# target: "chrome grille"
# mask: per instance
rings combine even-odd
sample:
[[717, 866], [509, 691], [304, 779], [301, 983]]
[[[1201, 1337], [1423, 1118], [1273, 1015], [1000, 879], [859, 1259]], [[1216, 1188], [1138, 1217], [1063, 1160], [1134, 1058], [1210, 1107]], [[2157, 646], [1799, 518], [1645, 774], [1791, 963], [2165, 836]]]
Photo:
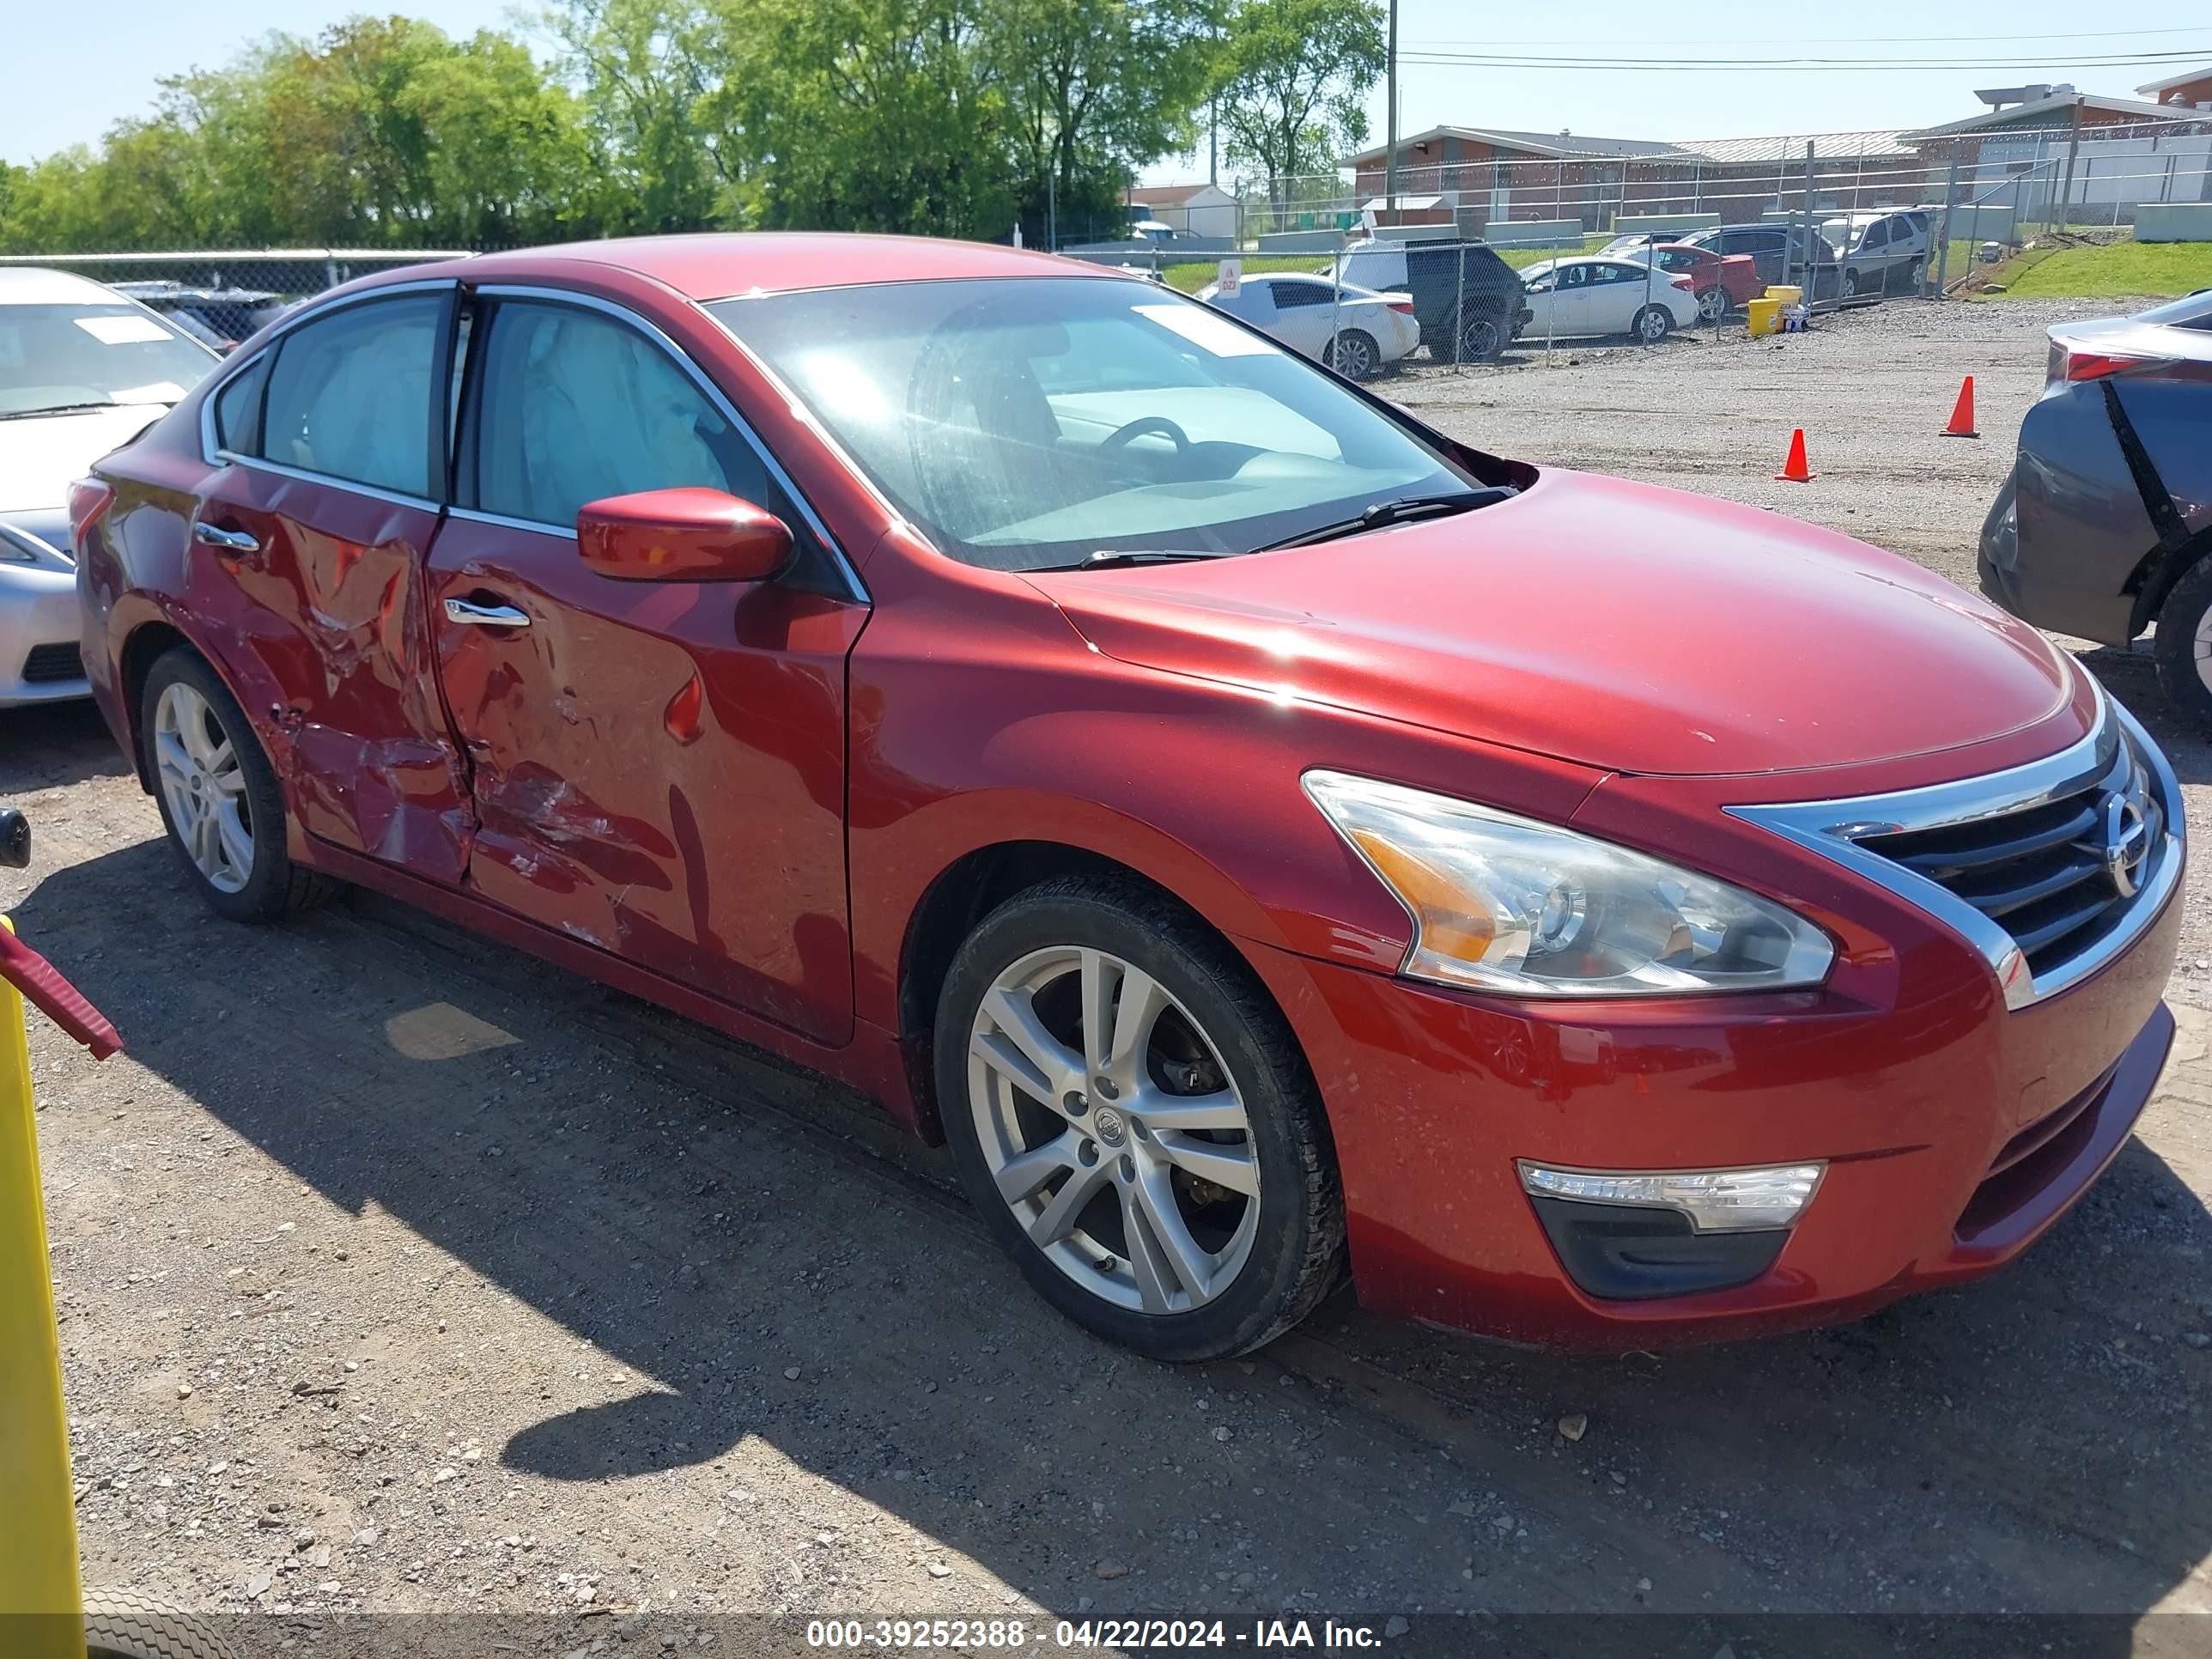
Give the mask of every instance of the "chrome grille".
[[2149, 792], [2148, 774], [2129, 743], [2123, 741], [2105, 775], [2080, 791], [2010, 811], [1920, 830], [1857, 836], [1858, 843], [1942, 886], [2004, 928], [2024, 957], [2032, 975], [2045, 975], [2127, 914], [2164, 829], [2164, 811]]
[[1727, 810], [1838, 863], [1924, 909], [1961, 935], [1990, 963], [2011, 1009], [2030, 1005], [2067, 988], [2113, 959], [2164, 908], [2181, 878], [2185, 829], [2179, 785], [2167, 762], [2135, 720], [2100, 690], [2095, 729], [2068, 749], [2046, 759], [1985, 776], [1878, 796], [1732, 807]]

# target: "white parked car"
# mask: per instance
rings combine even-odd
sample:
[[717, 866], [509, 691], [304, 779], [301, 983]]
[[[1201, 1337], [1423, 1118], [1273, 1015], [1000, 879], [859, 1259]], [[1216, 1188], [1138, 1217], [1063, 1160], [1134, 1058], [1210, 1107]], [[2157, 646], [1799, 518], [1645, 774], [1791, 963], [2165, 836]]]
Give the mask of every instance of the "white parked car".
[[222, 361], [218, 356], [148, 308], [86, 278], [36, 268], [0, 268], [0, 707], [89, 696], [79, 655], [80, 627], [67, 508], [68, 489], [100, 457], [137, 434]]
[[1622, 258], [1588, 257], [1539, 262], [1522, 270], [1526, 302], [1533, 316], [1521, 331], [1520, 339], [1531, 344], [1547, 338], [1632, 335], [1647, 343], [1657, 343], [1675, 328], [1695, 325], [1700, 316], [1690, 277], [1671, 275], [1644, 263]]
[[1225, 295], [1216, 283], [1201, 289], [1197, 297], [1255, 326], [1295, 350], [1323, 362], [1348, 378], [1359, 380], [1413, 351], [1421, 341], [1412, 299], [1404, 294], [1384, 294], [1348, 283], [1334, 283], [1324, 276], [1271, 272], [1242, 278], [1237, 293]]

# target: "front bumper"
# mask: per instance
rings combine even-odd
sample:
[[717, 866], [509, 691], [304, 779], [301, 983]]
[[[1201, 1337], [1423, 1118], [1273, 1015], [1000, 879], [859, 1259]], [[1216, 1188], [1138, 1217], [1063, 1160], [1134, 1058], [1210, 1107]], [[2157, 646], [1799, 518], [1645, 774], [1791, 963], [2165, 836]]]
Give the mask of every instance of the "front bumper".
[[76, 657], [82, 632], [72, 571], [45, 566], [0, 563], [0, 707], [86, 697], [91, 690]]
[[[1898, 996], [1876, 1000], [1853, 989], [1596, 1006], [1478, 998], [1251, 945], [1247, 951], [1297, 1030], [1327, 1102], [1342, 1174], [1353, 1280], [1364, 1304], [1435, 1325], [1533, 1343], [1601, 1349], [1735, 1338], [1856, 1317], [1907, 1293], [1982, 1275], [2017, 1257], [2071, 1206], [2115, 1156], [2154, 1088], [2173, 1030], [2160, 998], [2180, 927], [2177, 897], [2102, 971], [2047, 1000], [2008, 1012], [1988, 968], [1964, 948], [1919, 944], [1894, 965]], [[1825, 1162], [1820, 1188], [1767, 1266], [1736, 1287], [1679, 1296], [1594, 1297], [1567, 1271], [1519, 1176], [1516, 1158], [1565, 1168], [1656, 1171]]]

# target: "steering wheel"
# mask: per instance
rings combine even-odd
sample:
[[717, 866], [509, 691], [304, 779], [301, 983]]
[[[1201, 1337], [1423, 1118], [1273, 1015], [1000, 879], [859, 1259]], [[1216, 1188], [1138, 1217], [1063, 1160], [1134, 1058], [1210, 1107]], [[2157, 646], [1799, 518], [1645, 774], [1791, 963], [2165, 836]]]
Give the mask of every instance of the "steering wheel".
[[1187, 452], [1191, 447], [1187, 434], [1176, 422], [1163, 416], [1147, 416], [1131, 422], [1109, 434], [1099, 446], [1101, 454], [1124, 448], [1136, 438], [1155, 433], [1165, 435], [1174, 442], [1179, 454]]

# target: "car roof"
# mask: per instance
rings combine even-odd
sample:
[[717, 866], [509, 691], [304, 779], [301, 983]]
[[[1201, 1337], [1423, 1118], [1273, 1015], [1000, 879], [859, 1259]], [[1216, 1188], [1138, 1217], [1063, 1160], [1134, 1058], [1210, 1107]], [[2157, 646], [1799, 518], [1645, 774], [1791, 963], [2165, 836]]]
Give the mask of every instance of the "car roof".
[[0, 266], [0, 304], [44, 305], [96, 303], [107, 304], [126, 303], [124, 297], [93, 280], [70, 273], [41, 267]]
[[629, 271], [661, 283], [695, 301], [706, 301], [757, 293], [778, 293], [862, 284], [981, 277], [1115, 276], [1100, 267], [1037, 252], [939, 239], [842, 233], [754, 232], [695, 234], [586, 241], [474, 257], [466, 263], [474, 280], [515, 280], [579, 264]]

